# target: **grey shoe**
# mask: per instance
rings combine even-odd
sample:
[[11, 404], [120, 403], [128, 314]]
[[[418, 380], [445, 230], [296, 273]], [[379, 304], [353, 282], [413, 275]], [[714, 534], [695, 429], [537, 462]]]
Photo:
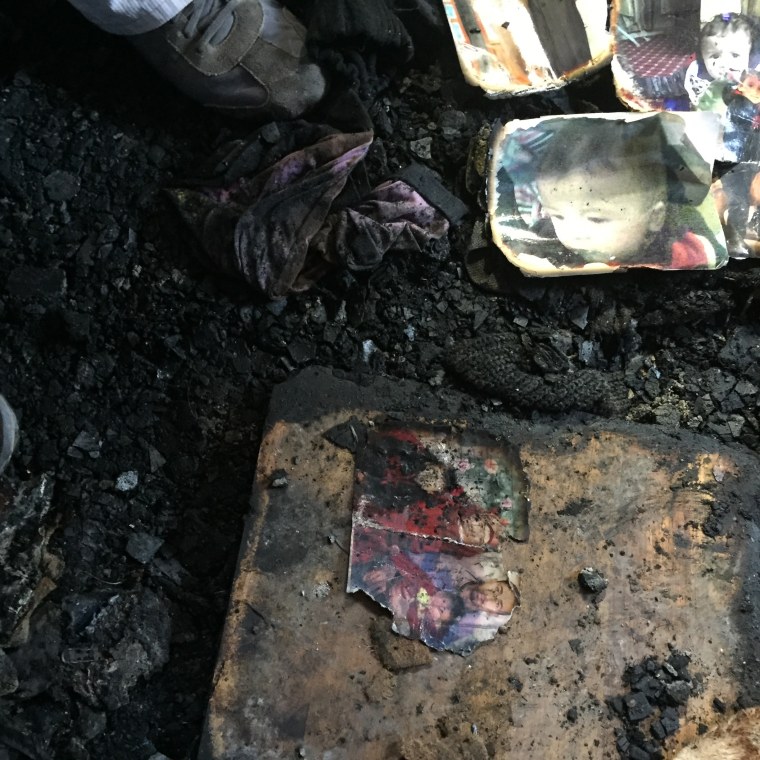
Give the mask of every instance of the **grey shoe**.
[[306, 60], [305, 29], [295, 17], [276, 0], [193, 0], [184, 10], [157, 30], [129, 38], [141, 55], [182, 92], [204, 105], [249, 118], [264, 119], [285, 119], [297, 117], [321, 99], [325, 88], [324, 76], [318, 66]]
[[11, 408], [1, 394], [0, 397], [0, 474], [4, 470], [10, 459], [16, 444], [18, 430], [16, 417]]

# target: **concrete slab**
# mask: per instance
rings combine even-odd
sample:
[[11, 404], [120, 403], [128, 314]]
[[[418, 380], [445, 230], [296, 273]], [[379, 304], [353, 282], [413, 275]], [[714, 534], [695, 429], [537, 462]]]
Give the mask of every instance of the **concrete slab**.
[[[550, 425], [516, 421], [505, 415], [487, 414], [470, 398], [388, 379], [341, 380], [326, 370], [311, 367], [275, 390], [260, 453], [251, 506], [213, 686], [200, 756], [201, 760], [243, 760], [249, 758], [534, 758], [614, 758], [616, 719], [604, 699], [622, 693], [624, 667], [651, 655], [665, 660], [671, 646], [691, 652], [691, 672], [701, 674], [703, 689], [687, 703], [679, 743], [695, 735], [698, 723], [715, 724], [712, 700], [760, 702], [757, 593], [759, 558], [757, 458], [750, 452], [686, 433], [673, 437], [651, 427], [578, 416]], [[322, 433], [354, 416], [366, 422], [386, 417], [483, 429], [517, 443], [531, 485], [530, 540], [507, 546], [510, 567], [519, 568], [522, 602], [505, 632], [467, 658], [428, 649], [386, 633], [391, 617], [378, 606], [346, 591], [354, 455], [326, 440]], [[610, 583], [600, 598], [579, 589], [578, 572], [589, 565], [599, 569]], [[271, 488], [272, 474], [284, 469], [287, 487]]]

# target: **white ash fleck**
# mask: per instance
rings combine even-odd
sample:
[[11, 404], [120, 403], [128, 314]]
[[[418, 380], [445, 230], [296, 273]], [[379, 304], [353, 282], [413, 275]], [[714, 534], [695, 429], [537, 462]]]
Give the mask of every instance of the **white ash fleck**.
[[376, 345], [370, 338], [362, 342], [362, 350], [363, 358], [365, 363], [369, 361], [370, 357], [378, 350]]
[[324, 581], [317, 584], [313, 587], [311, 591], [311, 595], [316, 599], [321, 599], [325, 598], [329, 596], [332, 590], [331, 583]]
[[139, 476], [137, 472], [138, 471], [130, 470], [119, 475], [116, 481], [116, 490], [123, 492], [127, 492], [132, 490], [137, 487], [139, 480]]

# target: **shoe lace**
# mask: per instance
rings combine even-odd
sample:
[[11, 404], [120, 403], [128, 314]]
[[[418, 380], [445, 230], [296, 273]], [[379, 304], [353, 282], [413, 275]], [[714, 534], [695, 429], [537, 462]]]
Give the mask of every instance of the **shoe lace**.
[[194, 38], [200, 31], [200, 36], [198, 40], [200, 44], [217, 45], [224, 41], [231, 31], [234, 24], [234, 12], [244, 0], [194, 0], [189, 9], [190, 12], [183, 32], [188, 39]]

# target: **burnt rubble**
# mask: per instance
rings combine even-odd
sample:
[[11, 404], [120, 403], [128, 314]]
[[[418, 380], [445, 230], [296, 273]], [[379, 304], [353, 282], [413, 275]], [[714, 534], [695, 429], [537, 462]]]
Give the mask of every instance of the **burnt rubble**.
[[[612, 378], [623, 406], [603, 406], [603, 413], [758, 449], [760, 371], [760, 271], [754, 261], [734, 262], [719, 272], [666, 273], [644, 272], [584, 281], [536, 281], [512, 271], [505, 294], [492, 295], [472, 285], [462, 260], [481, 213], [478, 196], [467, 189], [465, 165], [471, 139], [496, 118], [616, 108], [610, 74], [605, 71], [556, 95], [497, 102], [463, 85], [453, 48], [442, 40], [426, 47], [368, 106], [376, 136], [363, 167], [373, 184], [417, 162], [436, 173], [446, 190], [467, 204], [468, 214], [441, 239], [414, 254], [389, 254], [373, 272], [335, 271], [306, 292], [270, 301], [210, 270], [194, 253], [161, 190], [205, 160], [217, 146], [250, 133], [248, 125], [223, 120], [170, 91], [123, 42], [86, 25], [63, 0], [18, 0], [0, 13], [0, 118], [0, 389], [19, 417], [20, 441], [1, 484], [2, 597], [0, 627], [0, 760], [192, 758], [201, 728], [271, 388], [308, 365], [321, 364], [337, 372], [416, 380], [436, 389], [459, 387], [449, 361], [458, 342], [499, 334], [518, 358], [514, 366], [544, 389], [555, 390], [561, 371]], [[617, 744], [624, 758], [656, 758], [663, 738], [671, 735], [697, 682], [675, 653], [630, 670], [625, 692], [610, 707], [622, 728]], [[514, 391], [504, 399], [488, 388], [472, 395], [472, 409], [509, 409], [517, 416], [553, 424], [557, 410]], [[732, 527], [717, 503], [704, 532], [718, 536]], [[584, 420], [587, 412], [570, 403], [561, 412]], [[34, 499], [44, 481], [46, 500]]]
[[665, 757], [663, 742], [679, 729], [684, 711], [690, 697], [700, 691], [700, 677], [690, 673], [690, 655], [674, 650], [662, 662], [652, 656], [626, 669], [623, 680], [628, 689], [624, 694], [608, 698], [607, 703], [610, 710], [623, 722], [623, 728], [617, 731], [616, 744], [620, 757], [632, 760], [661, 760]]

